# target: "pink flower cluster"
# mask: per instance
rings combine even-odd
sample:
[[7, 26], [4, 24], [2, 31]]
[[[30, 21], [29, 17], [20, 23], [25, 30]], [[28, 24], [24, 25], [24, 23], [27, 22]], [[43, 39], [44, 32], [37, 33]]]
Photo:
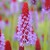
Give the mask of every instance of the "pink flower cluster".
[[[27, 3], [24, 3], [24, 5], [25, 7], [23, 8], [22, 14], [19, 16], [19, 19], [18, 19], [18, 26], [17, 26], [16, 33], [15, 32], [14, 39], [16, 39], [17, 41], [19, 41], [20, 44], [20, 46], [23, 46], [26, 45], [26, 46], [31, 44], [34, 45], [36, 41], [37, 37], [36, 33], [34, 33], [33, 27], [32, 27], [32, 16], [31, 13], [28, 11]], [[26, 9], [25, 9], [26, 8]], [[25, 9], [25, 10], [24, 9]]]
[[0, 50], [4, 50], [5, 48], [5, 39], [3, 33], [2, 33], [0, 37]]

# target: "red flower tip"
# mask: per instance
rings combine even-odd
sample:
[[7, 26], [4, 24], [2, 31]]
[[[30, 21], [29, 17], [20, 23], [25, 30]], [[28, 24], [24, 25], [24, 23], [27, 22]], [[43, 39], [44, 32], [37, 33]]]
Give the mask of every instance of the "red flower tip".
[[46, 0], [45, 3], [46, 10], [50, 9], [50, 0]]
[[0, 22], [2, 20], [2, 16], [0, 16]]
[[22, 14], [24, 14], [24, 16], [28, 16], [29, 11], [28, 8], [28, 3], [26, 2], [23, 3]]
[[12, 50], [11, 45], [9, 40], [8, 39], [5, 43], [5, 50]]
[[16, 2], [16, 0], [13, 0], [11, 1]]
[[35, 50], [41, 50], [40, 40], [38, 39], [37, 39], [35, 47], [36, 47]]
[[5, 21], [5, 22], [7, 25], [9, 21], [8, 20], [7, 18]]
[[1, 35], [1, 28], [0, 30], [0, 37]]
[[19, 46], [19, 50], [24, 50], [24, 46]]

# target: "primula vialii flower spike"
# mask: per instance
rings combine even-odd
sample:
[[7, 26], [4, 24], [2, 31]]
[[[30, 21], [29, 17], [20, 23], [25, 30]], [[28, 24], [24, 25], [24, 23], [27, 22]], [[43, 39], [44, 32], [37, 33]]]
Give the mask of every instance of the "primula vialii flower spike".
[[0, 30], [0, 37], [1, 35], [1, 28]]
[[19, 11], [18, 4], [17, 0], [11, 0], [10, 4], [10, 8], [11, 14], [17, 13]]
[[0, 16], [0, 22], [2, 20], [2, 16]]
[[2, 16], [0, 16], [0, 29], [3, 30], [5, 26], [5, 22], [2, 20]]
[[19, 46], [19, 50], [24, 50], [24, 46]]
[[0, 50], [4, 50], [5, 48], [5, 39], [3, 34], [2, 33], [1, 28], [0, 30]]
[[8, 23], [8, 19], [6, 19], [5, 22]]
[[[23, 48], [24, 46], [27, 46], [27, 45], [34, 45], [36, 41], [37, 37], [36, 33], [34, 33], [34, 30], [32, 26], [32, 14], [31, 14], [31, 11], [29, 12], [28, 3], [27, 2], [24, 2], [24, 4], [23, 3], [22, 14], [19, 16], [19, 19], [18, 19], [18, 26], [16, 27], [16, 32], [15, 32], [14, 39], [20, 42], [19, 43], [20, 45], [19, 45], [19, 48]], [[22, 50], [22, 49], [21, 50]], [[24, 49], [23, 50], [24, 50]]]
[[18, 0], [13, 0], [11, 1], [16, 2]]
[[50, 9], [50, 0], [46, 0], [45, 2], [45, 6], [46, 10]]
[[8, 18], [5, 19], [5, 24], [8, 26], [10, 24]]
[[6, 40], [5, 45], [5, 50], [12, 50], [10, 41], [8, 40]]
[[41, 50], [41, 47], [39, 37], [36, 42], [35, 49], [36, 50]]

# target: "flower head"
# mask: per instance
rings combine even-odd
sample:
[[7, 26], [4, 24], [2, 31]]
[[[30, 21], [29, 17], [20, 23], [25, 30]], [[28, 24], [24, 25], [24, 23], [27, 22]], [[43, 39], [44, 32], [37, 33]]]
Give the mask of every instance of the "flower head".
[[2, 16], [0, 16], [0, 29], [2, 29], [3, 30], [5, 26], [5, 22], [2, 20]]
[[2, 33], [1, 28], [0, 30], [0, 50], [4, 50], [5, 48], [5, 39], [3, 34]]
[[28, 4], [29, 3], [25, 2], [23, 4], [22, 13], [24, 16], [28, 16], [29, 13]]
[[12, 50], [11, 45], [9, 40], [8, 39], [5, 43], [5, 50]]

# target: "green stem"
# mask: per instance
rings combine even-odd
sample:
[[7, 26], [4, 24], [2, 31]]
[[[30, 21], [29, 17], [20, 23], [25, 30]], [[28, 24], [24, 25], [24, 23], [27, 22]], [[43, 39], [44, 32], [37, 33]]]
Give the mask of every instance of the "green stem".
[[48, 31], [47, 26], [48, 28], [48, 23], [47, 22], [43, 25], [45, 25], [44, 28], [44, 49], [42, 50], [47, 50], [47, 39]]

